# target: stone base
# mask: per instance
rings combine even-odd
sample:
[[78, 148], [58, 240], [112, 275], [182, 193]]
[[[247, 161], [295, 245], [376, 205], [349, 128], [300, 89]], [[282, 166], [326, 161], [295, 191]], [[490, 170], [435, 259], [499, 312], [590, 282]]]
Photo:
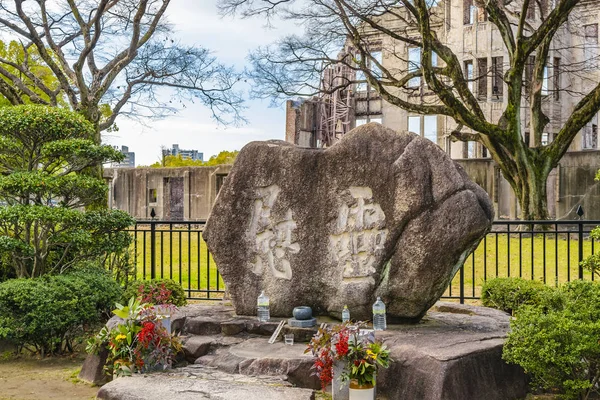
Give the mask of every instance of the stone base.
[[307, 328], [313, 327], [315, 326], [317, 322], [317, 318], [313, 318], [306, 320], [298, 320], [294, 318], [290, 318], [289, 320], [288, 318], [288, 325], [292, 327]]
[[[377, 398], [389, 400], [469, 400], [473, 399], [504, 400], [524, 398], [527, 392], [527, 380], [521, 367], [506, 364], [501, 358], [504, 341], [509, 328], [510, 315], [493, 309], [449, 303], [437, 303], [420, 323], [409, 325], [388, 325], [388, 330], [375, 332], [376, 338], [384, 340], [391, 352], [392, 362], [389, 369], [377, 372]], [[225, 374], [235, 381], [240, 375], [250, 379], [280, 379], [288, 385], [315, 390], [320, 386], [316, 377], [311, 375], [312, 356], [304, 354], [305, 345], [297, 342], [301, 334], [307, 339], [315, 332], [314, 328], [285, 327], [294, 334], [296, 343], [292, 346], [285, 346], [281, 341], [271, 345], [266, 342], [278, 322], [260, 323], [254, 319], [235, 316], [232, 309], [222, 306], [194, 305], [184, 308], [179, 316], [174, 316], [173, 322], [187, 337], [184, 346], [186, 359], [196, 364], [167, 374], [176, 395], [179, 388], [190, 386], [191, 391], [209, 391], [219, 385], [189, 383], [189, 368], [203, 368]], [[101, 399], [134, 399], [147, 397], [128, 397], [124, 394], [133, 393], [121, 379], [108, 385], [111, 391], [121, 387], [122, 396], [108, 394]], [[307, 392], [274, 393], [284, 399], [303, 398]], [[252, 388], [241, 389], [235, 384], [231, 393], [244, 394], [241, 398], [250, 399], [245, 393]], [[337, 392], [334, 400], [345, 400], [343, 392]], [[162, 385], [161, 381], [146, 378], [145, 382]], [[332, 321], [319, 319], [318, 323]], [[263, 388], [254, 388], [259, 393]]]
[[210, 369], [197, 366], [182, 369], [178, 375], [164, 373], [148, 375], [136, 375], [117, 379], [101, 388], [97, 395], [97, 399], [102, 400], [204, 400], [216, 399], [223, 400], [314, 400], [314, 394], [312, 390], [295, 388], [280, 379], [253, 378], [241, 375], [226, 374]]

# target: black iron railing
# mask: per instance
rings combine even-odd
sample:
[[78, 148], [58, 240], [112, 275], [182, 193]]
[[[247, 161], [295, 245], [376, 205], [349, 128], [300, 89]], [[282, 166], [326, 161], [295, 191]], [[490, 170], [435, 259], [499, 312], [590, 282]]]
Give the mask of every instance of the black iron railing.
[[160, 279], [165, 278], [172, 279], [180, 283], [189, 299], [213, 299], [222, 297], [225, 287], [221, 277], [202, 237], [202, 232], [206, 221], [138, 221], [131, 231], [134, 238], [132, 247], [136, 279]]
[[496, 277], [518, 277], [535, 280], [540, 280], [547, 284], [556, 286], [574, 279], [594, 279], [593, 275], [581, 267], [580, 263], [585, 257], [594, 254], [597, 246], [594, 240], [590, 238], [590, 231], [600, 224], [600, 221], [571, 220], [567, 221], [495, 221], [492, 230], [481, 242], [477, 249], [468, 257], [463, 266], [457, 273], [443, 298], [456, 299], [462, 301], [479, 299], [482, 285], [488, 279]]
[[[600, 225], [600, 221], [495, 221], [491, 232], [483, 239], [478, 247], [466, 260], [453, 279], [443, 298], [463, 301], [479, 299], [482, 284], [489, 278], [518, 276], [523, 278], [540, 280], [549, 285], [556, 285], [575, 279], [595, 279], [591, 273], [582, 269], [579, 263], [587, 256], [595, 253], [597, 245], [589, 235], [592, 229]], [[131, 231], [134, 238], [132, 246], [136, 276], [140, 279], [168, 278], [180, 282], [189, 299], [214, 299], [223, 297], [225, 286], [214, 262], [201, 235], [206, 221], [139, 221]]]

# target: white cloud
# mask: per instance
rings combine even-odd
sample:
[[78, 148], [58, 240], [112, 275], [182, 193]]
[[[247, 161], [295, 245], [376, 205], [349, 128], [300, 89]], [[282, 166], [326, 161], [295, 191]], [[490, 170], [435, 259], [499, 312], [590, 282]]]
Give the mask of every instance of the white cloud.
[[[248, 125], [237, 128], [216, 125], [210, 117], [210, 112], [198, 104], [190, 104], [176, 116], [168, 117], [163, 120], [148, 122], [148, 127], [121, 117], [116, 120], [121, 131], [114, 133], [107, 133], [104, 138], [105, 142], [116, 145], [126, 145], [136, 153], [136, 164], [147, 165], [159, 160], [161, 145], [169, 146], [177, 142], [181, 148], [191, 148], [203, 152], [206, 159], [222, 150], [239, 150], [247, 143], [255, 140], [284, 139], [285, 115], [283, 108], [268, 108], [268, 102], [252, 101], [247, 104], [249, 108], [243, 113], [249, 121]], [[169, 9], [169, 20], [174, 26], [176, 37], [186, 44], [199, 45], [212, 49], [221, 62], [234, 64], [238, 69], [242, 70], [248, 52], [260, 45], [265, 45], [274, 41], [277, 37], [296, 29], [288, 24], [285, 30], [264, 29], [264, 21], [259, 19], [245, 20], [233, 19], [229, 17], [222, 19], [217, 13], [216, 4], [218, 0], [180, 0], [171, 2]]]

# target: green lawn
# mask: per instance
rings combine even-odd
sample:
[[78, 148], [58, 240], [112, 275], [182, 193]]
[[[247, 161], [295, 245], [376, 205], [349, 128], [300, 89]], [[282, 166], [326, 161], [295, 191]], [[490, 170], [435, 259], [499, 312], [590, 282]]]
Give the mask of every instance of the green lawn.
[[[465, 297], [479, 297], [481, 286], [485, 280], [498, 276], [503, 277], [509, 276], [540, 280], [550, 285], [555, 285], [579, 278], [579, 243], [577, 239], [577, 233], [572, 233], [570, 242], [565, 234], [559, 235], [557, 240], [555, 234], [538, 234], [533, 236], [523, 233], [521, 241], [518, 234], [512, 234], [509, 241], [507, 234], [500, 234], [490, 233], [471, 256], [467, 258], [464, 267]], [[446, 291], [445, 295], [458, 296], [460, 288], [460, 271], [452, 281], [451, 290]], [[594, 246], [594, 252], [598, 251], [598, 244], [593, 244], [591, 240], [585, 239], [583, 243], [583, 256], [591, 255]], [[591, 275], [588, 271], [584, 271], [584, 279], [591, 279]], [[533, 249], [533, 264], [532, 261], [532, 247]]]
[[[155, 233], [155, 277], [172, 279], [180, 283], [186, 292], [187, 297], [204, 298], [208, 297], [206, 293], [195, 293], [194, 290], [224, 290], [225, 286], [222, 279], [217, 271], [216, 264], [207, 250], [206, 244], [198, 230], [173, 232], [157, 229]], [[132, 245], [135, 256], [136, 275], [138, 279], [151, 279], [151, 231], [137, 231], [136, 239]], [[211, 293], [210, 297], [222, 297], [217, 293]]]
[[[576, 233], [571, 234], [571, 240], [564, 234], [559, 235], [557, 240], [554, 234], [539, 235], [532, 236], [525, 233], [521, 234], [521, 241], [518, 234], [511, 234], [510, 241], [506, 234], [490, 233], [480, 244], [475, 253], [467, 258], [464, 269], [465, 297], [479, 297], [481, 286], [485, 280], [498, 276], [503, 277], [514, 276], [543, 281], [552, 286], [578, 278], [578, 242]], [[225, 286], [217, 271], [216, 264], [208, 253], [206, 245], [198, 230], [173, 232], [157, 229], [155, 233], [155, 277], [160, 278], [169, 278], [180, 282], [189, 297], [206, 298], [208, 293], [193, 292], [197, 290], [224, 290]], [[151, 249], [150, 230], [137, 232], [136, 240], [133, 245], [135, 254], [136, 276], [141, 279], [151, 279]], [[456, 273], [450, 289], [443, 295], [455, 297], [460, 294], [460, 273]], [[591, 240], [587, 239], [583, 241], [584, 255], [592, 254], [593, 244]], [[592, 275], [585, 270], [583, 278], [590, 279]], [[211, 292], [210, 297], [219, 298], [221, 294]], [[532, 243], [533, 245], [533, 264], [532, 261]], [[488, 257], [483, 257], [485, 251]]]

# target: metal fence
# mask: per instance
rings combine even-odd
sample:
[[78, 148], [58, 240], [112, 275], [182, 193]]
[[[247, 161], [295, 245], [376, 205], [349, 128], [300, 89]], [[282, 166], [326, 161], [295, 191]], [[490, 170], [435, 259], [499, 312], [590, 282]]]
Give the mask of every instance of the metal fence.
[[174, 280], [181, 284], [188, 299], [214, 299], [223, 297], [225, 286], [222, 279], [201, 235], [206, 221], [138, 221], [131, 231], [134, 238], [132, 246], [136, 279], [158, 279], [166, 278]]
[[[594, 253], [597, 246], [589, 234], [592, 229], [600, 225], [600, 221], [495, 221], [491, 232], [483, 239], [478, 247], [466, 260], [455, 276], [442, 298], [463, 301], [480, 299], [481, 287], [486, 280], [495, 277], [517, 277], [540, 280], [549, 285], [556, 285], [575, 279], [594, 279], [593, 275], [580, 267], [581, 260]], [[138, 221], [132, 232], [134, 239], [132, 246], [136, 276], [141, 279], [168, 278], [180, 282], [189, 299], [217, 299], [223, 296], [225, 286], [222, 279], [201, 235], [206, 221]]]

